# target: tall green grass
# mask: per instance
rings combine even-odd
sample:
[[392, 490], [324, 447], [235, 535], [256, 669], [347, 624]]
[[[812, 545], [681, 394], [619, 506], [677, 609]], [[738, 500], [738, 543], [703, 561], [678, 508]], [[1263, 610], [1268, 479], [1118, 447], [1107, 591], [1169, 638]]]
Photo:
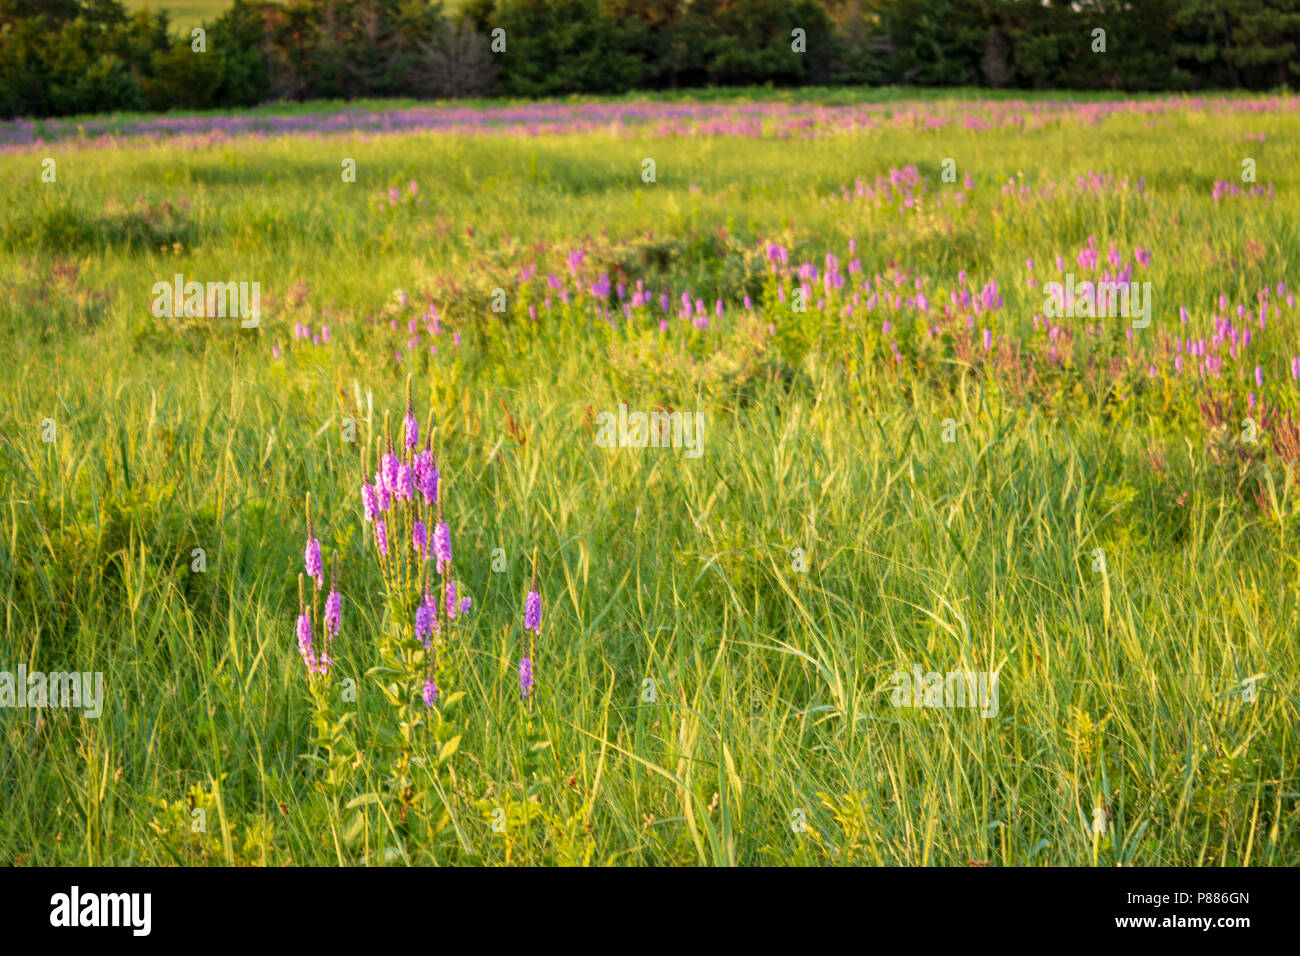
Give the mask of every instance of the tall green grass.
[[[0, 709], [0, 860], [25, 864], [242, 863], [943, 864], [1297, 865], [1297, 570], [1292, 501], [1267, 518], [1205, 457], [1205, 433], [1189, 394], [1096, 400], [1083, 383], [1054, 402], [1025, 401], [966, 365], [894, 372], [855, 360], [843, 341], [717, 334], [704, 355], [577, 320], [530, 325], [488, 312], [482, 292], [526, 259], [517, 246], [581, 244], [704, 295], [733, 294], [748, 273], [739, 248], [777, 236], [814, 257], [856, 238], [866, 270], [896, 262], [943, 281], [961, 269], [1011, 285], [1027, 257], [1071, 256], [1087, 237], [1155, 250], [1159, 332], [1177, 309], [1287, 278], [1296, 252], [1296, 117], [1208, 118], [1191, 112], [1029, 132], [868, 133], [809, 141], [574, 136], [458, 139], [434, 135], [246, 140], [189, 152], [175, 146], [58, 150], [58, 185], [41, 184], [36, 154], [0, 155], [0, 313], [11, 373], [0, 379], [0, 668], [103, 670], [108, 698], [102, 718]], [[400, 414], [405, 376], [370, 316], [399, 288], [416, 293], [460, 285], [444, 316], [464, 342], [416, 373], [416, 396], [435, 407], [457, 566], [476, 602], [457, 658], [463, 734], [445, 807], [404, 844], [383, 807], [337, 817], [310, 782], [309, 705], [292, 629], [303, 544], [302, 494], [312, 492], [319, 537], [343, 554], [345, 613], [335, 675], [356, 680], [354, 793], [373, 791], [385, 769], [374, 748], [388, 707], [368, 679], [383, 607], [360, 513], [355, 449], [339, 440], [342, 418], [356, 416], [371, 446], [383, 411]], [[911, 163], [932, 175], [949, 155], [977, 180], [977, 227], [820, 201], [843, 185]], [[149, 289], [172, 276], [256, 279], [273, 300], [257, 333], [154, 319]], [[589, 415], [619, 405], [705, 411], [704, 456], [598, 448]], [[892, 673], [1001, 669], [999, 715], [891, 707]], [[546, 750], [526, 755], [516, 674], [530, 551], [539, 547], [545, 623], [535, 668]], [[1090, 169], [1145, 179], [1154, 197], [1014, 204], [999, 193], [1007, 176], [1068, 181]], [[1242, 155], [1254, 155], [1278, 202], [1210, 206], [1209, 185], [1235, 176]], [[326, 307], [335, 342], [289, 349], [292, 321], [319, 322]], [[380, 212], [372, 199], [415, 178], [426, 207]], [[1009, 287], [1004, 327], [1026, 330], [1040, 296]], [[657, 159], [659, 183], [639, 183], [642, 157]], [[1242, 701], [1242, 679], [1263, 674], [1255, 703]], [[358, 183], [340, 182], [341, 158], [358, 159]], [[206, 549], [207, 572], [189, 570], [194, 547]], [[206, 811], [206, 831], [192, 832], [192, 806]], [[40, 441], [45, 418], [58, 427], [54, 445]]]

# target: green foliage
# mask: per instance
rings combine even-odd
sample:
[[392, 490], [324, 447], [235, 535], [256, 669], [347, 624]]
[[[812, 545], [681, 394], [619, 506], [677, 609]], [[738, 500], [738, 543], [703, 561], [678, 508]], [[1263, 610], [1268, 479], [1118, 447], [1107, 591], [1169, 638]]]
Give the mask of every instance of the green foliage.
[[507, 48], [506, 69], [501, 79], [506, 93], [528, 97], [580, 92], [620, 92], [638, 85], [641, 79], [638, 61], [622, 49], [616, 22], [596, 0], [501, 0], [491, 18], [492, 23], [506, 30]]
[[[37, 4], [6, 0], [0, 4], [0, 116], [52, 116], [101, 111], [191, 109], [248, 106], [266, 101], [372, 97], [458, 98], [499, 92], [519, 97], [758, 84], [781, 86], [882, 84], [1130, 90], [1268, 88], [1295, 82], [1300, 42], [1300, 4], [1295, 0], [1153, 0], [1139, 4], [1107, 0], [1084, 4], [1015, 0], [477, 0], [446, 8], [437, 0], [238, 0], [204, 22], [207, 52], [194, 52], [188, 27], [177, 32], [168, 12], [143, 7], [131, 17], [117, 0], [66, 0]], [[504, 49], [489, 47], [496, 30], [504, 30]], [[794, 31], [803, 30], [804, 53], [793, 49]], [[1105, 31], [1104, 53], [1097, 45], [1095, 31]]]
[[145, 845], [143, 861], [150, 865], [180, 865], [185, 866], [222, 865], [249, 866], [264, 865], [273, 849], [274, 833], [270, 820], [262, 816], [233, 811], [229, 820], [224, 807], [218, 804], [217, 788], [195, 783], [184, 798], [171, 801], [161, 797], [150, 799], [155, 809], [149, 824], [150, 836]]

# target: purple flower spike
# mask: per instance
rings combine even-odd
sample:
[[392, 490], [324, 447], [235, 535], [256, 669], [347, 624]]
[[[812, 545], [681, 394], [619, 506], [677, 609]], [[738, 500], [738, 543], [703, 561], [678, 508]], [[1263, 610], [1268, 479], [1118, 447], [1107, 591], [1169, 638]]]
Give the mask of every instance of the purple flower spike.
[[457, 588], [454, 580], [448, 580], [446, 588], [446, 602], [447, 616], [449, 620], [455, 619], [457, 612]]
[[382, 455], [381, 462], [382, 487], [387, 490], [390, 494], [396, 491], [400, 464], [398, 457], [390, 452]]
[[436, 684], [432, 680], [427, 680], [424, 685], [422, 696], [426, 709], [432, 709], [438, 697], [438, 689]]
[[418, 443], [418, 424], [411, 410], [408, 410], [404, 419], [405, 441], [407, 448], [414, 449]]
[[439, 477], [438, 470], [430, 450], [426, 449], [416, 459], [414, 463], [414, 479], [415, 485], [428, 504], [436, 503]]
[[414, 550], [421, 555], [422, 559], [426, 556], [428, 545], [428, 535], [427, 528], [424, 522], [418, 520], [413, 524], [412, 535], [412, 542]]
[[398, 467], [397, 477], [394, 492], [400, 500], [411, 500], [413, 493], [413, 477], [411, 468], [404, 463], [400, 463]]
[[341, 627], [341, 595], [336, 590], [331, 590], [328, 595], [325, 604], [324, 618], [327, 634], [330, 638], [337, 637]]
[[541, 608], [541, 601], [539, 593], [535, 590], [531, 590], [526, 598], [524, 627], [538, 634], [540, 628]]
[[364, 515], [365, 522], [373, 522], [379, 514], [379, 503], [378, 496], [373, 486], [368, 483], [364, 483], [361, 490], [363, 499]]
[[434, 551], [437, 558], [437, 567], [438, 573], [442, 573], [444, 567], [449, 566], [452, 560], [452, 555], [450, 542], [449, 529], [445, 522], [439, 522], [434, 532]]
[[317, 668], [312, 647], [312, 627], [309, 613], [303, 613], [298, 616], [297, 623], [297, 633], [299, 650], [307, 666], [309, 674], [315, 672]]
[[527, 656], [521, 659], [519, 670], [519, 678], [521, 693], [521, 698], [527, 699], [531, 696], [534, 685], [534, 681], [531, 662]]
[[315, 579], [318, 591], [323, 585], [323, 568], [319, 541], [313, 537], [309, 537], [305, 553], [305, 567], [307, 575]]
[[415, 618], [415, 635], [417, 639], [423, 639], [425, 649], [429, 648], [434, 628], [435, 620], [432, 606], [426, 601], [418, 607]]
[[468, 613], [472, 605], [472, 599], [470, 596], [461, 597], [458, 607], [458, 613], [463, 616]]
[[386, 524], [385, 520], [381, 519], [375, 523], [375, 528], [376, 544], [381, 556], [387, 557], [388, 553], [388, 537]]

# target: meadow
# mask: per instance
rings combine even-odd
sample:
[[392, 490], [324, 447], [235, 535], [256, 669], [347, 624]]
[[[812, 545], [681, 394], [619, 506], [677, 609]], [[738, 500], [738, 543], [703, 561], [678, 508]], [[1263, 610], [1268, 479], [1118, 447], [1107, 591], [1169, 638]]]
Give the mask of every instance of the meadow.
[[167, 11], [173, 32], [188, 33], [193, 27], [212, 22], [223, 13], [231, 4], [225, 0], [124, 0], [123, 4], [130, 13], [143, 9]]
[[[0, 315], [8, 373], [0, 377], [0, 670], [102, 672], [103, 714], [0, 705], [0, 861], [6, 864], [357, 865], [1300, 865], [1297, 711], [1300, 495], [1300, 326], [1291, 267], [1300, 248], [1300, 118], [1295, 97], [1134, 98], [757, 90], [735, 95], [444, 104], [378, 103], [0, 125]], [[158, 313], [156, 284], [257, 281], [259, 320]], [[1052, 314], [1045, 286], [1067, 278], [1148, 290], [1149, 319]], [[621, 409], [702, 418], [701, 447], [608, 447], [606, 424]], [[896, 674], [998, 674], [996, 706], [908, 706]]]

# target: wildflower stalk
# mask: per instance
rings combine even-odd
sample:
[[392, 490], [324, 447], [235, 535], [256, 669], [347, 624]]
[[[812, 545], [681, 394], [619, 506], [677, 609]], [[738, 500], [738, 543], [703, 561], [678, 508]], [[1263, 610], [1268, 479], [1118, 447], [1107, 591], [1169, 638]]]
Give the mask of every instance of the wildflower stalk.
[[[520, 692], [525, 705], [524, 732], [521, 739], [521, 756], [520, 765], [525, 847], [531, 852], [531, 821], [534, 810], [533, 795], [530, 791], [530, 781], [547, 743], [545, 729], [536, 728], [534, 722], [537, 715], [535, 671], [537, 639], [540, 633], [542, 607], [538, 586], [538, 551], [535, 546], [532, 553], [530, 585], [525, 599], [523, 653], [520, 663]], [[542, 787], [540, 779], [537, 784], [538, 795]]]
[[[449, 661], [438, 645], [447, 640], [456, 609], [447, 607], [455, 586], [450, 559], [450, 547], [433, 450], [435, 441], [432, 419], [421, 437], [411, 401], [412, 380], [408, 378], [406, 407], [398, 431], [391, 415], [385, 413], [374, 490], [367, 483], [368, 462], [363, 468], [362, 501], [367, 515], [388, 532], [385, 549], [377, 548], [388, 612], [386, 629], [380, 642], [380, 665], [370, 670], [391, 706], [396, 731], [390, 749], [393, 760], [391, 774], [379, 797], [396, 802], [395, 818], [405, 833], [411, 825], [407, 818], [413, 806], [422, 814], [434, 804], [424, 795], [443, 786], [442, 777], [456, 744], [444, 714], [460, 694], [445, 695], [437, 683], [440, 669]], [[436, 556], [441, 587], [435, 584], [434, 569], [426, 566]]]
[[[526, 628], [526, 632], [530, 635], [528, 639], [529, 644], [528, 653], [531, 671], [535, 671], [536, 665], [536, 638], [540, 630], [540, 606], [539, 604], [536, 627], [532, 628]], [[537, 562], [537, 548], [535, 545], [532, 555], [532, 564], [530, 596], [538, 593]], [[533, 676], [534, 686], [530, 688], [530, 692], [528, 696], [530, 714], [535, 706], [535, 676]]]
[[[319, 771], [313, 783], [328, 804], [331, 835], [339, 864], [346, 863], [340, 835], [340, 795], [351, 773], [347, 753], [356, 749], [349, 746], [345, 731], [351, 713], [335, 719], [332, 703], [332, 642], [342, 628], [342, 600], [339, 590], [339, 555], [333, 553], [330, 590], [325, 600], [324, 615], [320, 614], [320, 592], [324, 577], [319, 545], [316, 539], [311, 507], [311, 498], [309, 493], [305, 500], [307, 535], [304, 573], [300, 572], [298, 578], [299, 611], [297, 625], [298, 649], [305, 663], [308, 692], [311, 698], [313, 731], [310, 751], [303, 757]], [[304, 592], [306, 575], [314, 579], [310, 607]]]

